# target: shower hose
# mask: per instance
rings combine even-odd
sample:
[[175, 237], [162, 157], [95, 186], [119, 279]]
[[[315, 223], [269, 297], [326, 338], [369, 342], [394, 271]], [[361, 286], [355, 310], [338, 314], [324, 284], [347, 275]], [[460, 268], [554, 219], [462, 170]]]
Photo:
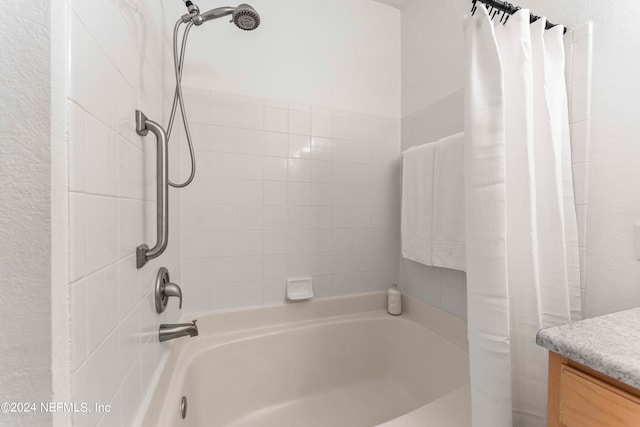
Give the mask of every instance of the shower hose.
[[175, 92], [167, 129], [167, 139], [170, 140], [178, 105], [180, 109], [191, 160], [191, 171], [187, 180], [182, 183], [175, 183], [169, 180], [169, 184], [175, 188], [181, 188], [185, 187], [191, 183], [195, 177], [196, 165], [194, 150], [183, 98], [181, 83], [185, 51], [188, 36], [191, 28], [194, 24], [191, 22], [187, 23], [182, 38], [180, 50], [178, 50], [178, 37], [180, 25], [184, 22], [180, 18], [174, 26], [173, 37], [173, 48], [174, 68], [176, 83]]

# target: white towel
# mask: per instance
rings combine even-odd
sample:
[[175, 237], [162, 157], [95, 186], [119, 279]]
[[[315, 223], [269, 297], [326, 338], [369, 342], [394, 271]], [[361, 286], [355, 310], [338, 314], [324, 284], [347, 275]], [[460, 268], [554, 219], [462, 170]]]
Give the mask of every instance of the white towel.
[[433, 201], [433, 235], [432, 266], [461, 270], [465, 271], [465, 204], [464, 181], [464, 133], [459, 133], [439, 140], [436, 144]]
[[405, 151], [403, 158], [403, 173], [401, 219], [401, 230], [402, 252], [403, 257], [427, 265], [432, 265], [433, 187], [435, 148], [435, 144], [426, 144], [410, 148]]
[[464, 181], [464, 133], [459, 133], [434, 142], [411, 148], [405, 151], [403, 162], [402, 211], [401, 222], [402, 257], [427, 265], [465, 271], [465, 204]]

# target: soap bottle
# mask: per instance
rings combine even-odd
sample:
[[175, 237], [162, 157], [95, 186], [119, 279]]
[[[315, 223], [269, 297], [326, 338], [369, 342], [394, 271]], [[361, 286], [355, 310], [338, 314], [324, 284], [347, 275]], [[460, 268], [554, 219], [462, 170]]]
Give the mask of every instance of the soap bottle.
[[391, 288], [388, 289], [387, 296], [387, 304], [388, 302], [387, 310], [389, 314], [397, 316], [402, 314], [402, 296], [401, 292], [398, 288], [398, 284], [393, 284]]

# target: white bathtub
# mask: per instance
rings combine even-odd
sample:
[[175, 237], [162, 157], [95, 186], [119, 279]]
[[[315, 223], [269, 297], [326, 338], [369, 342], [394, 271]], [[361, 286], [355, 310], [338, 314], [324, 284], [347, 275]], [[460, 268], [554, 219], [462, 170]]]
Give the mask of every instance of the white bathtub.
[[[199, 318], [200, 337], [181, 338], [172, 342], [142, 424], [146, 427], [307, 427], [368, 427], [380, 425], [387, 427], [431, 426], [470, 427], [470, 410], [468, 386], [468, 352], [466, 346], [466, 324], [458, 319], [411, 298], [403, 298], [405, 313], [399, 317], [389, 316], [384, 309], [385, 293], [374, 293], [280, 306], [207, 315]], [[187, 414], [184, 420], [180, 414], [181, 396], [187, 396]]]

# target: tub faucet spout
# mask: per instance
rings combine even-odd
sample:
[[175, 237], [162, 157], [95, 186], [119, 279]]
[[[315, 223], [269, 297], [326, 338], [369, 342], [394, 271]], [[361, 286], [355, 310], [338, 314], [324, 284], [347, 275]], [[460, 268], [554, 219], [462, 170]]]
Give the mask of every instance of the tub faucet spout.
[[189, 323], [177, 324], [164, 324], [160, 325], [159, 332], [159, 341], [161, 342], [184, 336], [188, 335], [191, 337], [198, 336], [198, 328], [196, 324], [197, 320], [195, 320]]

